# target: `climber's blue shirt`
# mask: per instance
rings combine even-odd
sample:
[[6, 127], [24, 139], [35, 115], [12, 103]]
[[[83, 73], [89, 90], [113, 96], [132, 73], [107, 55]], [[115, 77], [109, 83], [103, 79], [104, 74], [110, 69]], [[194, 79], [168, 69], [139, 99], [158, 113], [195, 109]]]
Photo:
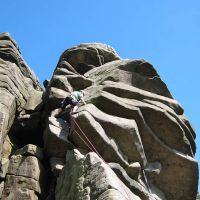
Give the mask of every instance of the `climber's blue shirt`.
[[75, 91], [71, 93], [71, 97], [78, 102], [80, 101], [83, 96], [81, 92], [79, 91]]

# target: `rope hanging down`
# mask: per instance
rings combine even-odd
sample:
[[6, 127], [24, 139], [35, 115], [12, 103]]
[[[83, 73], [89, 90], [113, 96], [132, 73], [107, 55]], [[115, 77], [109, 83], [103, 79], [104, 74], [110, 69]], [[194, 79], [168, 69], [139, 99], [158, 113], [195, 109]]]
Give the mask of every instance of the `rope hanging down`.
[[[101, 158], [105, 165], [109, 167], [110, 169], [110, 167], [102, 157], [92, 143], [83, 131], [76, 121], [72, 116], [71, 114], [71, 119], [73, 120], [75, 124], [81, 132], [83, 134], [84, 138], [75, 130], [73, 130], [80, 138], [91, 151], [94, 152]], [[114, 178], [119, 179], [120, 182], [119, 182], [122, 186], [126, 194], [125, 198], [128, 200], [131, 200], [131, 198], [127, 191], [127, 189], [125, 185], [123, 185], [122, 181], [118, 178], [120, 177], [114, 176], [111, 174]], [[85, 138], [87, 141], [87, 142], [83, 139]]]
[[[83, 135], [84, 137], [87, 141], [87, 142], [84, 141], [82, 137], [81, 137], [79, 133], [77, 133], [77, 131], [73, 130], [78, 134], [78, 135], [84, 142], [88, 147], [88, 148], [94, 152], [105, 162], [101, 155], [100, 154], [89, 139], [80, 127], [74, 118], [72, 117], [73, 120], [76, 125]], [[89, 146], [88, 144], [89, 142]]]

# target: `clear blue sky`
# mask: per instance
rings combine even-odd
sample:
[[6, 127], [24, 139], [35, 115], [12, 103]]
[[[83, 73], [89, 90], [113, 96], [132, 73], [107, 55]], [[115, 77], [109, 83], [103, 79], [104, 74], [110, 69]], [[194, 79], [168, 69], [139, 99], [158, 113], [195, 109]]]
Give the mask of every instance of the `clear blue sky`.
[[34, 71], [42, 83], [44, 79], [50, 79], [60, 55], [65, 49], [84, 42], [101, 42], [113, 46], [122, 58], [142, 58], [147, 60], [152, 63], [174, 96], [184, 108], [186, 114], [196, 131], [197, 137], [196, 141], [197, 147], [196, 159], [200, 160], [200, 152], [199, 148], [200, 142], [200, 125], [199, 121], [200, 109], [199, 99], [200, 95], [199, 87], [200, 85], [200, 67], [198, 61], [200, 54], [200, 0], [165, 0], [161, 1], [157, 0], [103, 0], [99, 1], [91, 0], [79, 0], [75, 1], [59, 0], [7, 0], [0, 3], [1, 9], [0, 32], [9, 31], [19, 45], [25, 60]]

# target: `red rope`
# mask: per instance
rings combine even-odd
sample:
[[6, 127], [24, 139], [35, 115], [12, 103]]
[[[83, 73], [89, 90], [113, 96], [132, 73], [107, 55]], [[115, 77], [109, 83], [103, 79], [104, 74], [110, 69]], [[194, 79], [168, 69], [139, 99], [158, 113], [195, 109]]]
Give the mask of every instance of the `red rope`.
[[74, 118], [72, 116], [72, 118], [76, 125], [79, 129], [87, 141], [91, 146], [91, 148], [93, 148], [92, 152], [93, 150], [96, 154], [97, 153], [98, 156], [105, 162], [104, 160], [97, 150], [89, 139], [80, 127]]
[[94, 152], [94, 151], [87, 143], [82, 137], [75, 129], [74, 131], [80, 138], [91, 151]]
[[[106, 165], [110, 167], [102, 157], [96, 149], [92, 143], [80, 127], [74, 118], [71, 116], [71, 118], [72, 118], [74, 122], [77, 126], [87, 141], [87, 142], [83, 139], [81, 135], [75, 130], [74, 131], [86, 145], [91, 151], [97, 153], [97, 154], [102, 160]], [[117, 177], [113, 176], [114, 178], [118, 178], [120, 182], [120, 183], [124, 189], [125, 193], [126, 193], [127, 197], [124, 198], [127, 198], [128, 200], [132, 200], [131, 199], [128, 193], [127, 194], [127, 189], [125, 185], [123, 185], [123, 184], [119, 178], [120, 177], [115, 176]], [[91, 146], [91, 147], [87, 144], [89, 143]]]

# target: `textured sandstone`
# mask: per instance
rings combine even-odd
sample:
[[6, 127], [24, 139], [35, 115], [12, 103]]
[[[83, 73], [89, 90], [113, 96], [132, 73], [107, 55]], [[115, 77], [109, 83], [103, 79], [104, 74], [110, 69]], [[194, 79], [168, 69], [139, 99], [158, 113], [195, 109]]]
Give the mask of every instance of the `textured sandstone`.
[[[100, 200], [107, 199], [162, 200], [192, 200], [196, 199], [198, 176], [198, 164], [194, 157], [196, 151], [195, 140], [196, 135], [182, 108], [172, 95], [152, 65], [144, 60], [122, 60], [112, 47], [104, 44], [96, 43], [82, 44], [66, 50], [61, 56], [50, 81], [44, 81], [46, 90], [43, 92], [37, 79], [23, 59], [18, 46], [8, 33], [2, 33], [0, 37], [0, 181], [0, 198], [16, 200], [33, 199], [31, 200], [41, 199], [48, 200], [52, 199], [67, 200], [77, 199]], [[72, 91], [83, 89], [86, 93], [84, 98], [87, 104], [79, 107], [78, 112], [70, 116], [70, 106], [66, 106], [65, 112], [59, 113], [60, 102]], [[92, 145], [87, 141], [86, 137], [91, 141]]]
[[[66, 158], [66, 166], [62, 172], [58, 180], [56, 190], [56, 199], [62, 200], [67, 199], [96, 199], [100, 200], [107, 199], [111, 198], [115, 200], [120, 199], [124, 200], [128, 198], [128, 199], [133, 200], [140, 200], [140, 198], [135, 195], [126, 187], [109, 167], [109, 166], [102, 161], [95, 153], [90, 153], [85, 155], [81, 154], [77, 149], [73, 151], [68, 151]], [[73, 180], [72, 182], [69, 180]]]
[[[5, 137], [11, 126], [15, 117], [16, 110], [21, 111], [29, 98], [33, 94], [35, 90], [42, 91], [38, 81], [33, 73], [27, 65], [23, 59], [20, 52], [18, 47], [14, 41], [13, 41], [8, 33], [0, 34], [0, 95], [1, 93], [0, 100], [0, 147], [2, 147]], [[2, 152], [2, 148], [0, 148], [0, 155]]]
[[73, 146], [68, 139], [69, 131], [69, 126], [64, 120], [53, 117], [49, 117], [48, 119], [47, 126], [45, 129], [44, 134], [44, 150], [48, 156], [53, 157], [51, 156], [58, 157], [65, 157], [67, 149], [69, 149], [73, 148]]
[[[38, 195], [40, 197], [44, 197], [46, 192], [46, 173], [43, 164], [39, 161], [43, 159], [43, 154], [41, 149], [33, 145], [28, 145], [23, 148], [16, 151], [15, 153], [16, 154], [11, 157], [8, 170], [5, 181], [4, 190], [2, 196], [2, 198], [7, 199], [17, 199], [18, 195], [20, 199], [38, 199]], [[40, 160], [38, 160], [39, 157]]]

